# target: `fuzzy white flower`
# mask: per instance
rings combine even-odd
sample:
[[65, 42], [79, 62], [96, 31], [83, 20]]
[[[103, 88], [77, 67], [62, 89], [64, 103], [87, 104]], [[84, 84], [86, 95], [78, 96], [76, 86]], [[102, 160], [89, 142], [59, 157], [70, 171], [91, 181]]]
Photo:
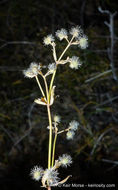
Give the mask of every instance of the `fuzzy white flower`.
[[74, 57], [70, 58], [69, 63], [70, 61], [70, 66], [69, 64], [70, 68], [74, 69], [78, 69], [78, 67], [80, 67], [82, 63], [81, 62], [79, 59], [80, 58], [76, 56], [72, 56]]
[[55, 123], [60, 123], [61, 119], [59, 115], [54, 115], [54, 118], [53, 119]]
[[62, 28], [61, 30], [57, 30], [56, 35], [59, 39], [60, 41], [64, 39], [67, 39], [68, 38], [67, 31], [66, 30]]
[[31, 71], [30, 69], [26, 69], [28, 70], [24, 70], [23, 73], [25, 77], [29, 78], [33, 78], [35, 76]]
[[39, 181], [41, 178], [43, 174], [43, 169], [41, 167], [35, 166], [34, 167], [31, 171], [30, 175], [33, 177], [31, 178], [37, 181]]
[[59, 162], [63, 168], [64, 167], [70, 166], [71, 162], [72, 164], [72, 159], [70, 155], [66, 154], [62, 154], [64, 155], [60, 156], [58, 160], [59, 160]]
[[76, 133], [72, 130], [70, 130], [66, 133], [66, 137], [68, 141], [69, 140], [73, 139], [73, 138], [75, 134]]
[[52, 43], [53, 41], [54, 43], [54, 38], [52, 34], [50, 34], [46, 37], [44, 37], [44, 41], [43, 41], [45, 45], [51, 45]]
[[39, 70], [40, 70], [40, 65], [39, 65], [36, 63], [32, 62], [30, 65], [30, 69], [33, 74], [34, 72], [34, 75], [37, 75]]
[[59, 182], [59, 178], [58, 175], [59, 173], [55, 170], [52, 168], [48, 169], [47, 168], [44, 172], [44, 174], [42, 180], [44, 184], [47, 182], [48, 186], [53, 186]]
[[85, 34], [84, 36], [79, 38], [79, 47], [82, 49], [86, 49], [88, 46], [88, 38]]
[[78, 128], [79, 124], [80, 123], [74, 120], [69, 123], [69, 128], [74, 131], [76, 131]]
[[80, 34], [81, 36], [82, 32], [82, 29], [78, 26], [74, 27], [72, 27], [70, 31], [70, 34], [76, 38], [78, 38]]
[[48, 65], [49, 72], [52, 73], [54, 72], [56, 68], [56, 64], [54, 63], [52, 63]]
[[25, 76], [25, 77], [32, 78], [38, 75], [38, 73], [41, 69], [41, 68], [40, 64], [38, 64], [34, 62], [32, 62], [27, 70], [24, 70], [23, 72]]

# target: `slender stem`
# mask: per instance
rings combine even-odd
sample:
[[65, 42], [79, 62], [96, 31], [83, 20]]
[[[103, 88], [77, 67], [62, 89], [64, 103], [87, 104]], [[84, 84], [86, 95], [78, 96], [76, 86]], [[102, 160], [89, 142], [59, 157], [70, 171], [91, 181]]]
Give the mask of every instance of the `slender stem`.
[[49, 98], [50, 100], [51, 91], [53, 84], [56, 73], [57, 68], [53, 73], [50, 85], [49, 94]]
[[65, 49], [60, 56], [58, 60], [59, 62], [67, 50], [70, 46], [74, 38], [74, 36], [73, 36], [68, 44]]
[[[51, 158], [50, 159], [51, 154], [52, 144], [52, 123], [50, 114], [50, 110], [48, 106], [48, 113], [50, 125], [49, 141], [49, 146], [48, 161], [48, 168], [50, 168]], [[57, 67], [52, 76], [52, 78], [50, 84], [49, 93], [49, 97], [48, 101], [50, 102], [50, 97], [51, 91], [53, 84], [56, 73]], [[55, 147], [57, 138], [57, 134], [55, 134], [55, 136], [53, 146], [52, 162], [52, 167], [54, 163], [55, 151]], [[74, 38], [73, 36], [72, 38], [62, 53], [59, 58], [58, 60], [59, 62], [67, 50], [70, 46]]]
[[[60, 56], [58, 60], [59, 62], [67, 50], [70, 46], [74, 38], [74, 36], [73, 36], [68, 44]], [[56, 69], [53, 73], [50, 85], [49, 94], [50, 95], [53, 84], [56, 72], [57, 68]]]
[[57, 137], [57, 132], [55, 132], [55, 136], [53, 144], [53, 148], [52, 159], [52, 168], [54, 164], [55, 153], [55, 149]]
[[40, 89], [43, 96], [44, 98], [45, 96], [45, 95], [40, 83], [38, 78], [39, 77], [35, 76], [37, 83]]
[[55, 44], [54, 41], [52, 47], [53, 45], [53, 57], [56, 63], [57, 59], [56, 51], [55, 47]]
[[69, 128], [62, 130], [57, 133], [58, 134], [60, 134], [64, 132], [69, 131]]
[[[45, 77], [43, 77], [44, 79], [46, 89], [47, 99], [47, 106], [48, 116], [50, 129], [49, 134], [49, 142], [48, 157], [48, 168], [50, 168], [51, 166], [51, 161], [52, 145], [52, 121], [51, 117], [50, 104], [49, 106], [50, 102], [50, 96], [54, 80], [56, 73], [57, 67], [52, 76], [52, 78], [50, 83], [50, 87], [48, 92], [47, 82]], [[53, 167], [54, 162], [55, 150], [56, 140], [57, 138], [57, 134], [55, 134], [55, 137], [53, 145], [53, 150], [52, 161], [52, 165]], [[64, 50], [60, 56], [58, 60], [59, 62], [63, 56], [71, 44], [74, 37], [72, 37], [72, 38], [65, 49]]]
[[50, 130], [49, 131], [49, 140], [48, 155], [48, 169], [50, 169], [51, 165], [51, 160], [52, 146], [52, 123], [51, 114], [49, 102], [49, 92], [46, 78], [44, 77], [43, 77], [45, 85], [47, 98], [47, 105], [48, 117]]
[[46, 92], [47, 102], [49, 102], [49, 100], [47, 99], [49, 99], [48, 95], [49, 97], [49, 92], [47, 82], [45, 76], [43, 76], [45, 86]]
[[51, 165], [51, 160], [52, 146], [52, 123], [51, 116], [50, 107], [51, 106], [47, 105], [48, 114], [49, 124], [50, 128], [49, 135], [49, 142], [48, 155], [48, 169], [50, 169]]
[[55, 150], [57, 137], [58, 134], [65, 132], [69, 130], [69, 128], [66, 129], [58, 132], [57, 131], [55, 128], [55, 136], [53, 144], [53, 148], [52, 159], [52, 168], [54, 164], [55, 153]]

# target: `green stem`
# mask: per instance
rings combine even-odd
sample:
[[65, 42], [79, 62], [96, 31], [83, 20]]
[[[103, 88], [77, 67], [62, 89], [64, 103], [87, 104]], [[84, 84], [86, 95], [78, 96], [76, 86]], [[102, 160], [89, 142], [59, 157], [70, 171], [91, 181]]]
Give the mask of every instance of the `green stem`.
[[[73, 36], [72, 38], [62, 53], [57, 61], [57, 62], [60, 61], [63, 56], [67, 50], [70, 46], [74, 38]], [[53, 84], [56, 73], [57, 67], [56, 69], [53, 73], [50, 84], [49, 93], [49, 98], [50, 96], [50, 95]]]
[[51, 91], [53, 84], [56, 73], [57, 68], [53, 73], [51, 80], [49, 92], [49, 98], [50, 100]]
[[52, 146], [52, 123], [51, 114], [49, 102], [49, 92], [47, 82], [45, 77], [43, 77], [45, 85], [47, 98], [47, 109], [48, 113], [49, 127], [49, 140], [48, 155], [48, 169], [50, 169], [51, 165], [51, 160]]
[[[50, 104], [49, 106], [50, 102], [50, 97], [53, 84], [56, 73], [57, 67], [53, 74], [51, 79], [49, 91], [47, 89], [48, 89], [47, 86], [47, 82], [45, 78], [44, 79], [45, 84], [46, 88], [47, 97], [47, 109], [48, 113], [49, 125], [50, 129], [49, 136], [49, 142], [48, 157], [48, 169], [50, 169], [51, 165], [51, 161], [52, 145], [52, 121], [51, 117]], [[54, 163], [55, 149], [56, 141], [57, 137], [57, 134], [55, 134], [54, 142], [53, 144], [53, 148], [52, 163], [52, 167]], [[63, 56], [71, 44], [74, 37], [72, 37], [72, 38], [65, 49], [60, 56], [58, 60], [59, 62]]]
[[57, 133], [56, 131], [54, 140], [53, 144], [53, 148], [52, 161], [52, 168], [54, 164], [55, 153], [55, 149], [57, 137]]
[[37, 76], [35, 77], [38, 85], [40, 89], [43, 96], [44, 98], [45, 96], [45, 95], [40, 83], [38, 77]]
[[74, 38], [74, 36], [73, 36], [68, 44], [65, 49], [60, 56], [58, 60], [59, 62], [67, 50], [70, 46]]
[[49, 134], [49, 142], [48, 155], [48, 169], [50, 169], [51, 165], [51, 159], [52, 145], [52, 123], [51, 116], [50, 107], [51, 106], [47, 105], [48, 114], [49, 124], [50, 129]]
[[[50, 158], [52, 146], [52, 120], [51, 123], [50, 127], [49, 140], [49, 146], [48, 161], [48, 168], [50, 168], [51, 158]], [[49, 100], [50, 102], [50, 97], [53, 84], [56, 73], [57, 67], [52, 76], [52, 78], [50, 83], [49, 94]], [[52, 162], [52, 166], [53, 168], [55, 153], [55, 149], [57, 137], [57, 134], [55, 134], [54, 142], [53, 145], [53, 149]], [[64, 55], [67, 50], [70, 46], [74, 38], [73, 36], [72, 38], [68, 44], [65, 49], [60, 56], [57, 62], [61, 60], [61, 59]], [[48, 111], [49, 113], [49, 110]]]

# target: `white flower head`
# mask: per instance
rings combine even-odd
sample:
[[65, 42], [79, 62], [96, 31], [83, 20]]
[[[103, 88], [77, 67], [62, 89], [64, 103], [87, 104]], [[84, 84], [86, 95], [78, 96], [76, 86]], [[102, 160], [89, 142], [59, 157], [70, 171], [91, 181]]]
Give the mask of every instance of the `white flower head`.
[[70, 57], [69, 63], [70, 61], [70, 66], [69, 64], [70, 68], [74, 69], [78, 69], [81, 65], [82, 64], [79, 58], [80, 57], [74, 56], [71, 58]]
[[66, 30], [62, 28], [61, 30], [57, 30], [56, 35], [60, 41], [64, 39], [67, 39], [68, 38], [67, 31]]
[[41, 179], [45, 182], [43, 183], [47, 182], [48, 186], [53, 186], [59, 182], [59, 178], [58, 175], [59, 173], [55, 170], [52, 168], [48, 169], [47, 168], [44, 172], [43, 178]]
[[52, 42], [54, 42], [54, 38], [52, 34], [50, 34], [46, 37], [44, 37], [44, 41], [43, 41], [45, 45], [52, 45]]
[[35, 76], [31, 71], [30, 69], [26, 69], [28, 70], [24, 70], [23, 73], [25, 77], [29, 78], [33, 78]]
[[60, 123], [61, 119], [59, 115], [54, 115], [54, 118], [53, 119], [55, 123]]
[[72, 159], [70, 155], [66, 154], [63, 154], [63, 155], [59, 157], [59, 162], [63, 168], [64, 167], [70, 166], [71, 162], [72, 164]]
[[70, 130], [66, 133], [66, 137], [68, 141], [69, 140], [73, 139], [73, 138], [75, 134], [76, 133], [72, 130]]
[[34, 166], [34, 167], [31, 171], [30, 175], [33, 177], [31, 178], [37, 181], [39, 181], [41, 178], [43, 174], [43, 170], [42, 167]]
[[76, 131], [78, 128], [79, 124], [80, 123], [74, 120], [69, 123], [69, 128], [74, 131]]
[[79, 38], [79, 47], [82, 49], [86, 49], [88, 46], [88, 37], [85, 35], [83, 35], [83, 36]]
[[32, 62], [27, 70], [24, 70], [23, 72], [25, 76], [25, 77], [32, 78], [38, 75], [38, 74], [41, 69], [40, 63], [38, 64], [34, 62]]
[[77, 27], [72, 27], [70, 31], [70, 33], [73, 37], [77, 38], [81, 35], [83, 31], [82, 30], [79, 26], [75, 26]]
[[52, 73], [54, 72], [56, 68], [56, 64], [54, 63], [52, 63], [48, 65], [49, 72]]
[[37, 63], [33, 62], [30, 64], [30, 69], [33, 74], [36, 75], [37, 75], [39, 70], [40, 70], [40, 64], [38, 65]]

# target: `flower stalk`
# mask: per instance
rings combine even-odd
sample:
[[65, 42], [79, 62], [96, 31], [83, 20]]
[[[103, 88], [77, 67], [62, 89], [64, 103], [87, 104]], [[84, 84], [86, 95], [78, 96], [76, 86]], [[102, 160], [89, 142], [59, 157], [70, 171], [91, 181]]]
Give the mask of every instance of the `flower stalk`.
[[37, 76], [35, 76], [37, 83], [40, 89], [43, 96], [44, 98], [45, 96], [45, 95], [41, 85]]
[[[70, 122], [68, 127], [66, 129], [62, 129], [58, 131], [58, 126], [60, 123], [60, 116], [56, 115], [55, 116], [54, 118], [52, 117], [51, 108], [55, 100], [55, 94], [54, 96], [56, 86], [53, 85], [54, 83], [55, 78], [57, 69], [59, 65], [64, 65], [68, 63], [69, 63], [69, 67], [76, 70], [80, 68], [81, 64], [79, 57], [75, 56], [65, 58], [67, 59], [62, 59], [69, 48], [69, 47], [73, 45], [77, 45], [79, 48], [84, 49], [88, 46], [88, 39], [83, 33], [83, 32], [80, 27], [76, 26], [78, 27], [72, 27], [69, 33], [65, 29], [57, 30], [56, 35], [57, 38], [61, 41], [66, 40], [67, 45], [59, 57], [58, 59], [57, 56], [57, 52], [55, 40], [54, 36], [51, 34], [44, 38], [44, 45], [53, 47], [52, 48], [52, 54], [54, 61], [54, 62], [49, 64], [47, 68], [48, 68], [48, 70], [44, 75], [42, 71], [42, 69], [46, 67], [44, 66], [43, 68], [42, 64], [38, 63], [31, 63], [28, 69], [23, 71], [25, 77], [31, 78], [35, 77], [37, 83], [41, 92], [42, 97], [34, 100], [34, 102], [40, 105], [46, 106], [47, 107], [47, 111], [49, 126], [47, 127], [49, 130], [48, 156], [48, 168], [44, 170], [43, 169], [43, 168], [39, 166], [35, 166], [31, 171], [31, 175], [33, 180], [39, 181], [41, 178], [42, 186], [48, 189], [49, 190], [51, 190], [51, 186], [57, 186], [64, 183], [69, 179], [70, 175], [68, 176], [64, 179], [60, 181], [59, 177], [58, 176], [58, 171], [57, 171], [59, 167], [65, 167], [65, 168], [71, 164], [72, 164], [72, 160], [71, 156], [67, 154], [63, 154], [62, 156], [59, 156], [58, 160], [55, 160], [55, 156], [56, 144], [58, 134], [60, 134], [66, 132], [66, 136], [67, 140], [73, 139], [75, 132], [78, 128], [79, 124], [78, 122], [74, 120]], [[42, 87], [38, 77], [39, 74], [43, 78], [44, 84], [44, 90]], [[51, 79], [48, 87], [47, 78], [50, 75], [52, 75]], [[53, 132], [54, 134], [54, 140], [53, 137]], [[71, 39], [70, 36], [68, 35], [71, 35]]]
[[52, 168], [54, 165], [55, 153], [56, 142], [57, 138], [57, 128], [55, 128], [55, 135], [53, 145], [52, 160]]

